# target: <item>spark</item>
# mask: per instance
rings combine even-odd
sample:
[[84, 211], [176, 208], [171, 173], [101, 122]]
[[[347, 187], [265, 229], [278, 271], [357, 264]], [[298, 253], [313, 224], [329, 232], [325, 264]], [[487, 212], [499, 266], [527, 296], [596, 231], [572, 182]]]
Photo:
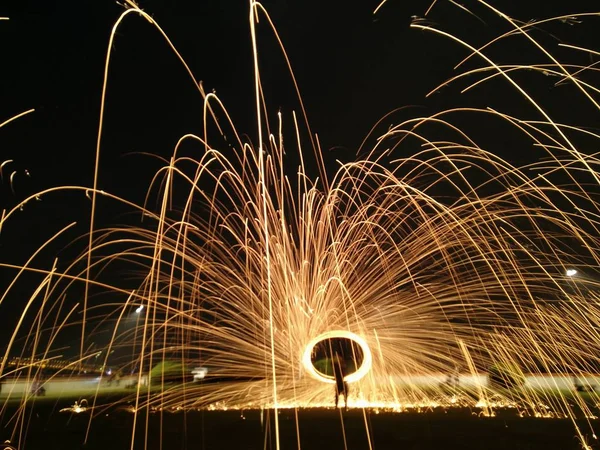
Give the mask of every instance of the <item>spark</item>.
[[78, 414], [88, 411], [88, 404], [87, 399], [83, 399], [80, 401], [75, 401], [73, 405], [72, 406], [60, 409], [60, 412], [69, 412], [73, 413]]
[[13, 171], [10, 176], [9, 179], [11, 191], [13, 194], [13, 195], [15, 194], [14, 179], [14, 178], [17, 173], [17, 171]]
[[3, 177], [3, 170], [5, 166], [11, 163], [13, 163], [13, 160], [9, 159], [4, 161], [0, 164], [0, 179], [4, 178]]

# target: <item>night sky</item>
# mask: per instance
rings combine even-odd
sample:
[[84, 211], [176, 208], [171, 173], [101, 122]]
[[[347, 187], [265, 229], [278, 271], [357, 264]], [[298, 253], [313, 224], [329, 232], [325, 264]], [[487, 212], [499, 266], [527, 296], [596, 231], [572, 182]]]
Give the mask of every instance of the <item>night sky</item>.
[[[422, 16], [431, 1], [389, 1], [375, 17], [372, 13], [378, 1], [364, 1], [359, 6], [338, 0], [293, 2], [288, 0], [264, 3], [279, 31], [293, 65], [313, 130], [318, 133], [328, 160], [353, 160], [363, 138], [378, 119], [395, 108], [411, 106], [400, 118], [431, 113], [446, 107], [462, 105], [520, 108], [518, 100], [484, 89], [471, 95], [458, 95], [455, 87], [425, 100], [425, 93], [458, 72], [451, 69], [467, 51], [442, 37], [409, 28], [412, 16]], [[37, 112], [2, 130], [0, 137], [3, 159], [15, 159], [14, 169], [27, 168], [33, 177], [18, 184], [16, 197], [25, 190], [70, 183], [88, 184], [92, 173], [104, 63], [110, 29], [123, 8], [113, 1], [82, 2], [19, 0], [0, 11], [11, 19], [0, 25], [3, 68], [1, 76], [2, 119], [32, 107]], [[159, 165], [135, 153], [148, 152], [168, 158], [177, 139], [186, 132], [201, 132], [201, 100], [192, 83], [157, 31], [141, 18], [130, 16], [118, 30], [109, 81], [101, 176], [102, 187], [145, 192], [142, 181], [154, 172], [141, 173], [146, 164], [152, 170]], [[139, 3], [162, 26], [207, 91], [214, 90], [229, 109], [240, 132], [255, 140], [253, 79], [247, 2], [146, 0]], [[291, 110], [299, 110], [293, 87], [276, 44], [264, 21], [259, 38], [263, 74], [271, 115], [280, 110], [291, 123]], [[490, 12], [470, 1], [467, 5], [486, 23], [441, 0], [430, 13], [432, 22], [473, 44], [481, 44], [507, 28]], [[539, 0], [516, 7], [515, 2], [503, 1], [492, 3], [509, 14], [525, 21], [573, 11], [590, 11], [585, 2], [551, 2]], [[557, 42], [549, 33], [568, 37], [570, 42], [588, 44], [595, 34], [586, 22], [577, 26], [550, 26], [534, 35], [557, 52]], [[515, 62], [536, 54], [508, 41], [494, 56]], [[133, 168], [139, 172], [136, 177], [127, 176]]]
[[[406, 107], [383, 122], [381, 131], [403, 119], [461, 105], [496, 108], [521, 117], [538, 117], [514, 92], [494, 82], [461, 96], [461, 83], [425, 99], [427, 92], [457, 73], [452, 69], [468, 52], [446, 38], [409, 28], [413, 16], [422, 16], [432, 1], [391, 0], [374, 16], [378, 1], [306, 0], [270, 0], [263, 2], [278, 29], [292, 63], [313, 131], [319, 134], [327, 167], [333, 173], [337, 160], [352, 161], [369, 130], [384, 115], [397, 108]], [[1, 3], [0, 14], [11, 19], [0, 23], [0, 122], [31, 107], [36, 112], [0, 129], [0, 160], [13, 159], [0, 188], [0, 208], [11, 208], [27, 195], [52, 186], [92, 184], [104, 64], [111, 27], [124, 8], [112, 0], [16, 0]], [[113, 60], [109, 76], [99, 187], [141, 204], [154, 172], [164, 164], [144, 152], [168, 159], [179, 137], [186, 133], [202, 134], [202, 101], [193, 83], [157, 31], [143, 19], [132, 14], [119, 29], [113, 48]], [[226, 105], [240, 133], [256, 143], [252, 59], [247, 2], [215, 0], [140, 0], [139, 4], [164, 29], [207, 92], [214, 90]], [[80, 221], [73, 235], [86, 233], [89, 202], [79, 194], [58, 196], [42, 200], [5, 225], [0, 236], [1, 261], [22, 263], [46, 238], [71, 221]], [[300, 111], [290, 76], [265, 20], [260, 22], [259, 49], [269, 113], [283, 112], [285, 122], [292, 124], [291, 111]], [[464, 1], [476, 17], [447, 2], [439, 0], [428, 17], [434, 24], [478, 46], [509, 28], [498, 17], [474, 1]], [[553, 87], [554, 80], [541, 80], [541, 76], [523, 80], [560, 120], [587, 126], [598, 124], [598, 112], [583, 106], [583, 101], [573, 99], [571, 87]], [[597, 19], [578, 24], [552, 24], [532, 34], [553, 52], [583, 63], [595, 62], [591, 56], [559, 50], [556, 35], [571, 43], [598, 48]], [[504, 1], [491, 2], [510, 16], [526, 21], [567, 13], [593, 11], [594, 1], [555, 2], [546, 0]], [[489, 54], [505, 63], [543, 61], [539, 54], [510, 39]], [[517, 148], [500, 132], [490, 144], [492, 150], [509, 160], [528, 159], [528, 149]], [[1, 287], [11, 280], [15, 271], [0, 271]], [[19, 300], [14, 300], [1, 311], [19, 310]], [[121, 211], [99, 218], [110, 224]], [[5, 177], [16, 170], [12, 188]], [[402, 149], [404, 157], [416, 149]]]

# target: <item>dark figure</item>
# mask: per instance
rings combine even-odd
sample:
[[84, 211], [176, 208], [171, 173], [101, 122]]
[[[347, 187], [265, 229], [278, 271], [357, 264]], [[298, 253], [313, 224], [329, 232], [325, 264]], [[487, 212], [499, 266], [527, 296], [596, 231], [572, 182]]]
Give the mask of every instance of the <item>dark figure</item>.
[[348, 403], [348, 393], [349, 391], [347, 382], [344, 379], [346, 370], [346, 366], [344, 361], [338, 356], [340, 355], [335, 355], [333, 359], [333, 370], [335, 381], [335, 403], [336, 409], [338, 406], [340, 393], [344, 395], [345, 408], [347, 411]]

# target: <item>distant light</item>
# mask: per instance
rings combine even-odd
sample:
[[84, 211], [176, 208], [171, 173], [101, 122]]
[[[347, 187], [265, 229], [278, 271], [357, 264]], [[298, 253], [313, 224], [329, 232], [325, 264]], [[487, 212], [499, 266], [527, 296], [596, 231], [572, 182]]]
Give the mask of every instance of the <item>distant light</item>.
[[570, 277], [571, 277], [575, 276], [578, 272], [577, 270], [573, 269], [567, 269], [566, 271], [566, 275]]
[[138, 307], [135, 311], [135, 313], [139, 314], [140, 313], [141, 313], [144, 308], [144, 306], [142, 305]]
[[193, 375], [193, 379], [194, 381], [198, 381], [204, 379], [208, 371], [208, 369], [204, 367], [195, 367], [191, 372]]

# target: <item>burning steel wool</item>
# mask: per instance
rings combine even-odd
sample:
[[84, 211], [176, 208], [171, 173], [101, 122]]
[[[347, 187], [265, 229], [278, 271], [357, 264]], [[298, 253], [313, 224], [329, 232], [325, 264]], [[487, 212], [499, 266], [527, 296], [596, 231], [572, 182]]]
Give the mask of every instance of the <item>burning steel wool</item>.
[[[132, 374], [133, 410], [227, 409], [324, 407], [332, 405], [332, 354], [323, 343], [345, 347], [350, 407], [401, 410], [462, 406], [492, 417], [499, 407], [515, 408], [520, 414], [541, 417], [594, 417], [599, 394], [590, 389], [590, 402], [525, 382], [527, 376], [552, 374], [549, 385], [559, 378], [584, 378], [600, 369], [600, 306], [596, 277], [576, 276], [573, 267], [599, 267], [599, 157], [578, 147], [581, 138], [597, 144], [597, 131], [553, 121], [546, 109], [521, 84], [519, 74], [551, 76], [575, 91], [573, 103], [584, 102], [600, 113], [594, 81], [598, 66], [562, 63], [529, 32], [547, 24], [598, 19], [598, 14], [572, 15], [523, 23], [479, 0], [479, 8], [509, 28], [484, 46], [474, 46], [448, 33], [427, 20], [412, 20], [412, 28], [452, 40], [469, 54], [457, 67], [470, 67], [434, 90], [466, 82], [463, 92], [489, 82], [501, 82], [533, 110], [537, 117], [521, 119], [492, 108], [457, 108], [398, 122], [376, 137], [374, 144], [353, 162], [340, 163], [334, 174], [326, 168], [316, 136], [303, 134], [307, 114], [267, 116], [260, 75], [258, 23], [277, 33], [264, 7], [251, 1], [249, 19], [255, 71], [256, 143], [243, 138], [218, 96], [202, 89], [153, 17], [129, 1], [112, 32], [105, 72], [110, 69], [114, 35], [124, 21], [141, 17], [152, 24], [180, 59], [203, 98], [205, 135], [182, 135], [167, 164], [157, 173], [148, 195], [159, 199], [157, 208], [135, 204], [99, 189], [97, 170], [92, 186], [57, 188], [35, 193], [2, 214], [1, 225], [8, 224], [27, 203], [73, 191], [92, 200], [87, 250], [65, 268], [36, 266], [35, 255], [22, 267], [3, 266], [16, 271], [15, 281], [31, 271], [46, 277], [32, 292], [0, 366], [2, 377], [11, 374], [7, 355], [17, 353], [16, 338], [25, 331], [30, 355], [47, 361], [53, 354], [53, 342], [76, 322], [81, 331], [75, 368], [93, 360], [106, 369], [112, 352], [121, 352], [120, 367]], [[534, 148], [545, 156], [526, 166], [516, 166], [485, 149], [490, 136], [472, 135], [459, 125], [475, 115], [478, 121], [508, 125], [526, 148]], [[547, 62], [531, 64], [495, 62], [488, 48], [516, 38], [542, 53]], [[140, 226], [100, 228], [95, 224], [100, 200], [121, 203], [145, 218]], [[110, 325], [108, 347], [100, 354], [88, 346], [98, 317]], [[132, 290], [102, 276], [125, 265], [134, 270], [140, 282]], [[167, 363], [177, 364], [181, 379], [193, 369], [203, 374], [199, 383], [173, 384]], [[83, 292], [78, 306], [65, 311], [59, 301], [70, 288]], [[124, 300], [108, 305], [95, 303], [91, 292], [108, 291]], [[180, 149], [191, 140], [204, 148], [194, 159]], [[561, 49], [598, 56], [596, 51], [564, 44]], [[285, 155], [298, 154], [299, 166], [290, 172]], [[87, 406], [75, 403], [73, 412], [96, 407], [92, 399]], [[96, 154], [101, 157], [103, 110]], [[318, 177], [308, 171], [308, 159], [316, 162]], [[48, 246], [69, 231], [69, 226], [46, 242]], [[484, 374], [489, 374], [489, 381], [465, 383]], [[575, 425], [581, 441], [590, 431]], [[111, 84], [104, 78], [103, 104]], [[34, 376], [37, 369], [32, 364], [26, 376]], [[283, 139], [291, 128], [295, 139]]]

